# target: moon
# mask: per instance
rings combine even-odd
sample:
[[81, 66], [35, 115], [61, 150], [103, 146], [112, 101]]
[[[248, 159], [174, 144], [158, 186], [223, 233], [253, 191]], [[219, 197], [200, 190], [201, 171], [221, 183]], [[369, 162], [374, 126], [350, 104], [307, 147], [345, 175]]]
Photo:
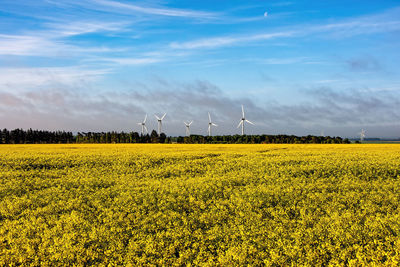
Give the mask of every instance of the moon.
[[264, 17], [267, 17], [268, 16], [268, 12], [267, 11], [264, 13]]

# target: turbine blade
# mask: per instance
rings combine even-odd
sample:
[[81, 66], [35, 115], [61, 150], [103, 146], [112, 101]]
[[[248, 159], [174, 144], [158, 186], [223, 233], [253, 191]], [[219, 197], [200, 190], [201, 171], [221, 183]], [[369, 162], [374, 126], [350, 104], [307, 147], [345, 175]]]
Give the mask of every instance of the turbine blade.
[[216, 126], [217, 128], [218, 125], [214, 123], [210, 124], [213, 126]]
[[253, 125], [254, 125], [254, 123], [248, 120], [244, 120], [247, 122]]
[[208, 111], [209, 122], [211, 122], [211, 117], [209, 112]]
[[237, 128], [239, 128], [243, 122], [243, 120], [241, 120], [238, 125]]
[[148, 130], [146, 126], [144, 124], [144, 128], [146, 132], [147, 134], [148, 132]]
[[155, 116], [157, 120], [161, 120], [160, 119], [157, 115], [153, 115]]
[[142, 125], [142, 123], [137, 123], [138, 125]]
[[185, 122], [183, 123], [187, 126], [189, 125]]
[[145, 123], [147, 119], [147, 115], [146, 113], [143, 123]]
[[242, 106], [242, 118], [246, 117], [245, 116], [243, 104]]
[[167, 113], [163, 113], [165, 114], [161, 117], [161, 120], [163, 120]]
[[189, 124], [189, 127], [193, 122], [192, 120]]

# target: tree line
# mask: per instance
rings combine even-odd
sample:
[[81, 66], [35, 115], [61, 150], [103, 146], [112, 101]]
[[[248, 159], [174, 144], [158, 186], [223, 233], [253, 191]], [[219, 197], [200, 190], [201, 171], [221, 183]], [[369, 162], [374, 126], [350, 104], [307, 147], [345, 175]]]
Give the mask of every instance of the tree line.
[[191, 135], [192, 136], [167, 137], [164, 133], [158, 134], [154, 129], [150, 134], [142, 135], [137, 132], [90, 132], [78, 132], [76, 135], [71, 132], [59, 131], [30, 130], [17, 129], [9, 131], [5, 129], [0, 132], [0, 144], [53, 144], [58, 143], [62, 144], [71, 143], [171, 143], [194, 144], [268, 144], [272, 143], [279, 144], [305, 144], [309, 143], [318, 144], [346, 144], [351, 143], [347, 138], [324, 136], [314, 136], [310, 135], [306, 136], [282, 135], [235, 135], [213, 136]]
[[0, 130], [0, 144], [41, 144], [64, 143], [75, 143], [75, 137], [72, 132], [58, 131], [33, 130], [31, 129], [27, 130], [19, 129], [15, 129], [10, 131], [6, 129], [2, 129], [4, 130]]
[[310, 135], [306, 136], [282, 135], [235, 135], [213, 136], [192, 135], [188, 137], [177, 137], [177, 143], [200, 144], [212, 143], [227, 144], [347, 144], [351, 143], [349, 139], [346, 138], [325, 136], [314, 136]]
[[167, 137], [164, 133], [158, 134], [154, 129], [150, 134], [142, 135], [137, 132], [130, 132], [128, 133], [111, 131], [113, 132], [89, 132], [85, 133], [80, 131], [76, 136], [76, 143], [171, 143], [171, 137]]

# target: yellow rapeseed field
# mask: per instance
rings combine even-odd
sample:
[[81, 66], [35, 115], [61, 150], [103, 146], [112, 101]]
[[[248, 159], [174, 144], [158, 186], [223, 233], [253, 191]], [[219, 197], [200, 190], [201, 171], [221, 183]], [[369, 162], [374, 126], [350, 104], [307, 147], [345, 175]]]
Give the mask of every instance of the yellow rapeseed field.
[[198, 266], [267, 265], [281, 266], [300, 265], [318, 266], [339, 265], [400, 265], [400, 145], [150, 145], [0, 145], [0, 266], [33, 265], [53, 266], [62, 265], [163, 265], [167, 266], [192, 265]]

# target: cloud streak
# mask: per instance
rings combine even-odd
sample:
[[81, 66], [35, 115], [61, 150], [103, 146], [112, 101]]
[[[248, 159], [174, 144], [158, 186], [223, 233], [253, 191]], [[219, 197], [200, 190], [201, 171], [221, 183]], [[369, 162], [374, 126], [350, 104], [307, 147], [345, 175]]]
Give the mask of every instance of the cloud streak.
[[12, 35], [0, 34], [0, 55], [17, 56], [34, 56], [49, 57], [62, 58], [81, 55], [84, 54], [102, 53], [116, 51], [120, 49], [113, 49], [106, 47], [79, 46], [70, 44], [66, 41], [60, 38], [50, 37], [46, 35], [37, 35], [33, 33], [29, 35]]
[[53, 19], [52, 21], [43, 24], [48, 30], [47, 32], [43, 32], [42, 35], [49, 37], [56, 38], [68, 37], [86, 34], [90, 33], [103, 32], [118, 32], [118, 33], [126, 31], [131, 22], [125, 22], [123, 21], [119, 22], [115, 22], [93, 21], [87, 20], [73, 21], [73, 22], [57, 19]]
[[297, 25], [289, 29], [284, 29], [273, 32], [261, 33], [257, 33], [239, 36], [224, 36], [205, 38], [182, 42], [171, 42], [170, 47], [174, 49], [211, 49], [246, 44], [258, 41], [278, 39], [281, 38], [299, 38], [311, 35], [318, 35], [321, 37], [347, 38], [352, 36], [373, 34], [377, 33], [394, 32], [400, 30], [400, 8], [396, 8], [381, 14], [361, 17], [334, 23], [327, 23], [318, 26], [312, 25]]
[[9, 88], [8, 91], [22, 91], [27, 89], [31, 90], [38, 87], [60, 85], [66, 86], [67, 85], [74, 87], [78, 84], [82, 84], [82, 81], [92, 82], [111, 72], [111, 69], [89, 69], [82, 67], [44, 67], [40, 68], [36, 67], [37, 68], [0, 68], [0, 88]]
[[115, 11], [125, 14], [129, 12], [141, 13], [149, 15], [154, 15], [174, 17], [183, 17], [195, 19], [198, 18], [202, 18], [204, 19], [217, 17], [217, 14], [209, 12], [206, 12], [190, 10], [170, 8], [164, 8], [166, 7], [160, 8], [148, 7], [139, 5], [123, 3], [123, 2], [107, 0], [91, 0], [94, 4], [103, 6], [104, 7], [111, 8]]
[[119, 57], [108, 57], [94, 58], [91, 60], [87, 60], [88, 62], [93, 61], [98, 62], [102, 62], [116, 64], [120, 66], [133, 65], [133, 66], [140, 65], [145, 65], [157, 63], [164, 61], [165, 61], [165, 58], [158, 57], [154, 56], [155, 57], [136, 57], [138, 58], [132, 57], [121, 58]]
[[202, 39], [191, 41], [179, 43], [179, 42], [170, 43], [170, 47], [174, 49], [193, 49], [216, 48], [239, 44], [241, 43], [245, 43], [257, 41], [275, 39], [285, 37], [290, 37], [294, 35], [294, 32], [290, 31], [286, 32], [281, 32], [271, 33], [259, 34], [240, 36], [228, 36]]

